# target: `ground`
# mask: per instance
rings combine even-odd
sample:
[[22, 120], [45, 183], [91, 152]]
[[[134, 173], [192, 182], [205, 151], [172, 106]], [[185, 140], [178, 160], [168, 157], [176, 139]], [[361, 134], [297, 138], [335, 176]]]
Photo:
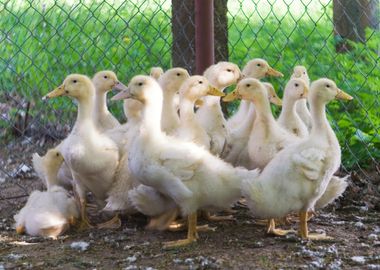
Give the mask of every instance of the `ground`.
[[[327, 242], [303, 241], [293, 234], [288, 237], [275, 237], [266, 235], [264, 228], [256, 224], [248, 209], [242, 206], [237, 206], [236, 221], [211, 223], [216, 228], [216, 232], [201, 232], [198, 242], [186, 247], [169, 250], [162, 249], [162, 242], [185, 238], [186, 232], [161, 232], [144, 230], [147, 220], [143, 215], [122, 216], [122, 228], [115, 230], [94, 230], [78, 231], [74, 229], [55, 240], [15, 234], [13, 216], [25, 203], [28, 194], [34, 189], [42, 189], [43, 185], [32, 170], [30, 159], [32, 153], [40, 149], [42, 143], [31, 143], [21, 141], [0, 149], [0, 231], [0, 269], [168, 269], [380, 269], [380, 179], [378, 170], [373, 170], [363, 175], [352, 172], [349, 181], [349, 186], [342, 198], [321, 212], [308, 223], [311, 231], [323, 230], [335, 239]], [[298, 230], [298, 224], [294, 223], [291, 227]], [[92, 219], [98, 218], [92, 212]]]

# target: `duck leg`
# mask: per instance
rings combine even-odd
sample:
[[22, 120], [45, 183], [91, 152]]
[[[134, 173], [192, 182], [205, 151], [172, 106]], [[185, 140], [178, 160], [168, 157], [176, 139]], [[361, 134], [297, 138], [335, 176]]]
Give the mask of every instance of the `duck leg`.
[[86, 207], [86, 200], [84, 199], [79, 199], [80, 201], [80, 203], [81, 219], [79, 223], [79, 228], [82, 230], [89, 228], [94, 228], [94, 227], [90, 222], [87, 214]]
[[300, 223], [300, 234], [301, 238], [305, 239], [316, 240], [330, 240], [334, 238], [327, 236], [324, 232], [323, 234], [311, 233], [308, 232], [308, 227], [307, 223], [308, 219], [308, 212], [304, 211], [300, 211], [299, 213]]
[[99, 224], [96, 225], [96, 228], [101, 229], [117, 229], [121, 227], [121, 221], [119, 217], [119, 214], [116, 214], [113, 218], [103, 223]]
[[234, 221], [236, 220], [232, 215], [224, 216], [211, 215], [209, 211], [203, 210], [200, 211], [202, 217], [206, 220], [209, 221]]
[[25, 226], [23, 225], [18, 225], [16, 228], [16, 233], [19, 234], [24, 234], [25, 232]]
[[197, 212], [193, 213], [188, 216], [188, 230], [187, 239], [185, 239], [174, 241], [167, 242], [163, 245], [165, 249], [183, 246], [190, 244], [196, 241], [197, 241], [198, 237], [197, 228]]
[[283, 236], [288, 234], [289, 233], [294, 232], [294, 230], [290, 230], [276, 229], [275, 226], [275, 220], [273, 219], [269, 219], [267, 225], [267, 234], [277, 235], [278, 236]]
[[146, 229], [155, 230], [167, 230], [165, 229], [172, 230], [180, 230], [184, 225], [184, 223], [175, 221], [177, 217], [179, 212], [178, 208], [174, 208], [176, 209], [170, 210], [157, 217], [151, 219], [149, 223], [146, 227]]

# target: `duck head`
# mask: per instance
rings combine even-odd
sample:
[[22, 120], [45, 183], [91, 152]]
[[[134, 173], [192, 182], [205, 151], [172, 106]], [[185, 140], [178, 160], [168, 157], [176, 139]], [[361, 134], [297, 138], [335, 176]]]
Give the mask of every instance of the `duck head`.
[[281, 77], [284, 75], [280, 72], [271, 67], [266, 60], [258, 58], [256, 58], [251, 60], [247, 63], [243, 69], [242, 73], [245, 78], [252, 78], [261, 79], [268, 76]]
[[102, 93], [110, 91], [112, 89], [114, 89], [120, 91], [127, 89], [125, 85], [119, 81], [116, 75], [113, 71], [109, 71], [107, 70], [105, 71], [101, 71], [95, 74], [92, 80], [95, 86], [96, 90], [97, 91]]

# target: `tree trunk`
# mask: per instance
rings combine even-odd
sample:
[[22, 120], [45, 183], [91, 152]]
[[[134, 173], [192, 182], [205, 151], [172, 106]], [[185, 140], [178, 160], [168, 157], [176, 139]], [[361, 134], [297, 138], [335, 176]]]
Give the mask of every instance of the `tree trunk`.
[[345, 41], [345, 39], [349, 39], [353, 41], [366, 42], [365, 31], [366, 27], [379, 28], [379, 0], [333, 0], [333, 13], [334, 29], [335, 35], [338, 41], [335, 49], [339, 52], [347, 51], [351, 49]]

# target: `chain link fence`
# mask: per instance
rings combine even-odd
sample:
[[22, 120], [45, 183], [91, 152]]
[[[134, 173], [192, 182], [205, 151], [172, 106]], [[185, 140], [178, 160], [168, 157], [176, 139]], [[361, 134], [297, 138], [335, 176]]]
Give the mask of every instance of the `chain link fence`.
[[[116, 72], [120, 80], [126, 83], [136, 74], [147, 73], [152, 66], [161, 66], [166, 69], [176, 62], [174, 58], [180, 58], [191, 66], [193, 62], [194, 39], [188, 38], [188, 49], [173, 54], [172, 11], [172, 2], [168, 0], [124, 1], [118, 0], [46, 1], [34, 1], [15, 0], [1, 1], [0, 16], [0, 184], [1, 213], [5, 213], [10, 205], [14, 205], [36, 188], [42, 188], [31, 166], [31, 156], [35, 151], [41, 154], [68, 134], [75, 119], [76, 108], [71, 100], [64, 98], [42, 103], [41, 96], [60, 84], [69, 73], [82, 73], [91, 76], [99, 70], [110, 69]], [[326, 76], [336, 81], [340, 87], [355, 97], [355, 101], [345, 104], [336, 102], [328, 106], [330, 118], [342, 146], [343, 154], [342, 160], [345, 171], [355, 171], [374, 182], [379, 181], [380, 138], [379, 134], [380, 92], [379, 46], [380, 42], [379, 32], [368, 28], [365, 34], [366, 42], [351, 42], [334, 32], [333, 13], [333, 4], [331, 0], [310, 1], [229, 0], [227, 6], [228, 31], [221, 32], [227, 41], [228, 59], [241, 67], [252, 58], [263, 58], [286, 75], [283, 79], [271, 80], [280, 94], [295, 65], [305, 65], [312, 80]], [[111, 111], [122, 121], [121, 105], [110, 103]], [[194, 27], [194, 17], [189, 17], [186, 23], [176, 31], [188, 32], [188, 27]], [[179, 4], [179, 12], [192, 12], [187, 4]], [[347, 50], [343, 53], [337, 53], [337, 44], [343, 44]]]

